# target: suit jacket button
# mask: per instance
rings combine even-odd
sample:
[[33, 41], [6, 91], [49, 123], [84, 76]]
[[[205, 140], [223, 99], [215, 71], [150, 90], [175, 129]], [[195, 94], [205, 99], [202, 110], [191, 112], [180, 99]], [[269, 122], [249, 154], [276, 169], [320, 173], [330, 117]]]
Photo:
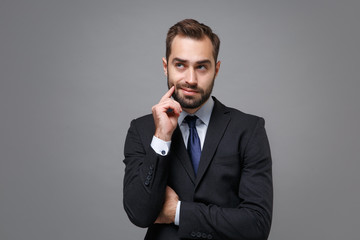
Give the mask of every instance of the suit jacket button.
[[191, 237], [196, 237], [196, 233], [195, 232], [191, 232], [190, 236], [191, 234]]
[[207, 238], [207, 234], [206, 233], [202, 233], [201, 237], [206, 239]]
[[197, 232], [196, 235], [199, 239], [202, 235], [201, 232]]
[[207, 239], [212, 239], [214, 237], [210, 234], [208, 234]]
[[149, 186], [150, 182], [151, 181], [147, 180], [143, 183], [147, 186]]
[[152, 180], [150, 179], [152, 178], [151, 175], [149, 175], [145, 178], [148, 180]]

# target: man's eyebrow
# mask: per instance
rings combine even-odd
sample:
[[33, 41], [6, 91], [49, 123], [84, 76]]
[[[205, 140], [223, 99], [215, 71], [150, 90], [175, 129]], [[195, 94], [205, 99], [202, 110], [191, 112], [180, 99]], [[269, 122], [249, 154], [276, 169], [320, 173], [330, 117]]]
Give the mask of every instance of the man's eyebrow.
[[177, 62], [179, 62], [184, 63], [188, 61], [183, 59], [178, 58], [174, 58], [172, 61], [172, 63]]
[[211, 66], [211, 61], [207, 59], [205, 60], [198, 61], [195, 63], [200, 64], [210, 64]]
[[[211, 66], [211, 61], [208, 59], [204, 59], [206, 60], [201, 60], [196, 62], [196, 64], [210, 64]], [[172, 61], [173, 63], [178, 62], [185, 63], [189, 61], [179, 58], [174, 58]]]

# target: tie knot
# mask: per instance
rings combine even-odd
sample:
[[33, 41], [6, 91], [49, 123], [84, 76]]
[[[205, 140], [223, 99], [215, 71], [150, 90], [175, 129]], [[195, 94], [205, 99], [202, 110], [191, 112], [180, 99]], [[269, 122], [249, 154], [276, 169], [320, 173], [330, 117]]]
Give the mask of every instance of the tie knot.
[[198, 118], [198, 117], [194, 115], [195, 116], [191, 116], [189, 115], [185, 117], [185, 119], [187, 123], [189, 126], [189, 128], [195, 128], [196, 126], [196, 121]]

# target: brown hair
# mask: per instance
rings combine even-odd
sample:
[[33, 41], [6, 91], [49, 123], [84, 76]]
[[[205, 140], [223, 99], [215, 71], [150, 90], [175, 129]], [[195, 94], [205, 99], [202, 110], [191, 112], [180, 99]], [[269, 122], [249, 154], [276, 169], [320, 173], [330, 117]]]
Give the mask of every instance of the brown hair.
[[179, 35], [199, 40], [204, 39], [202, 38], [207, 37], [211, 40], [213, 47], [213, 54], [215, 62], [216, 63], [218, 55], [220, 44], [220, 39], [216, 34], [212, 32], [211, 28], [202, 23], [200, 23], [193, 19], [186, 19], [177, 23], [169, 29], [166, 39], [166, 57], [167, 62], [171, 53], [171, 47], [173, 39], [178, 35]]

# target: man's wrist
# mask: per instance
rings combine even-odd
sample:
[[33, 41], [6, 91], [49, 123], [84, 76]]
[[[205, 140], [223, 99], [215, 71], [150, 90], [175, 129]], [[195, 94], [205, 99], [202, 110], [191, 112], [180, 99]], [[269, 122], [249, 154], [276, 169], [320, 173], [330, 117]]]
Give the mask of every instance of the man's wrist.
[[166, 142], [171, 140], [172, 133], [164, 133], [159, 131], [155, 131], [154, 136]]

